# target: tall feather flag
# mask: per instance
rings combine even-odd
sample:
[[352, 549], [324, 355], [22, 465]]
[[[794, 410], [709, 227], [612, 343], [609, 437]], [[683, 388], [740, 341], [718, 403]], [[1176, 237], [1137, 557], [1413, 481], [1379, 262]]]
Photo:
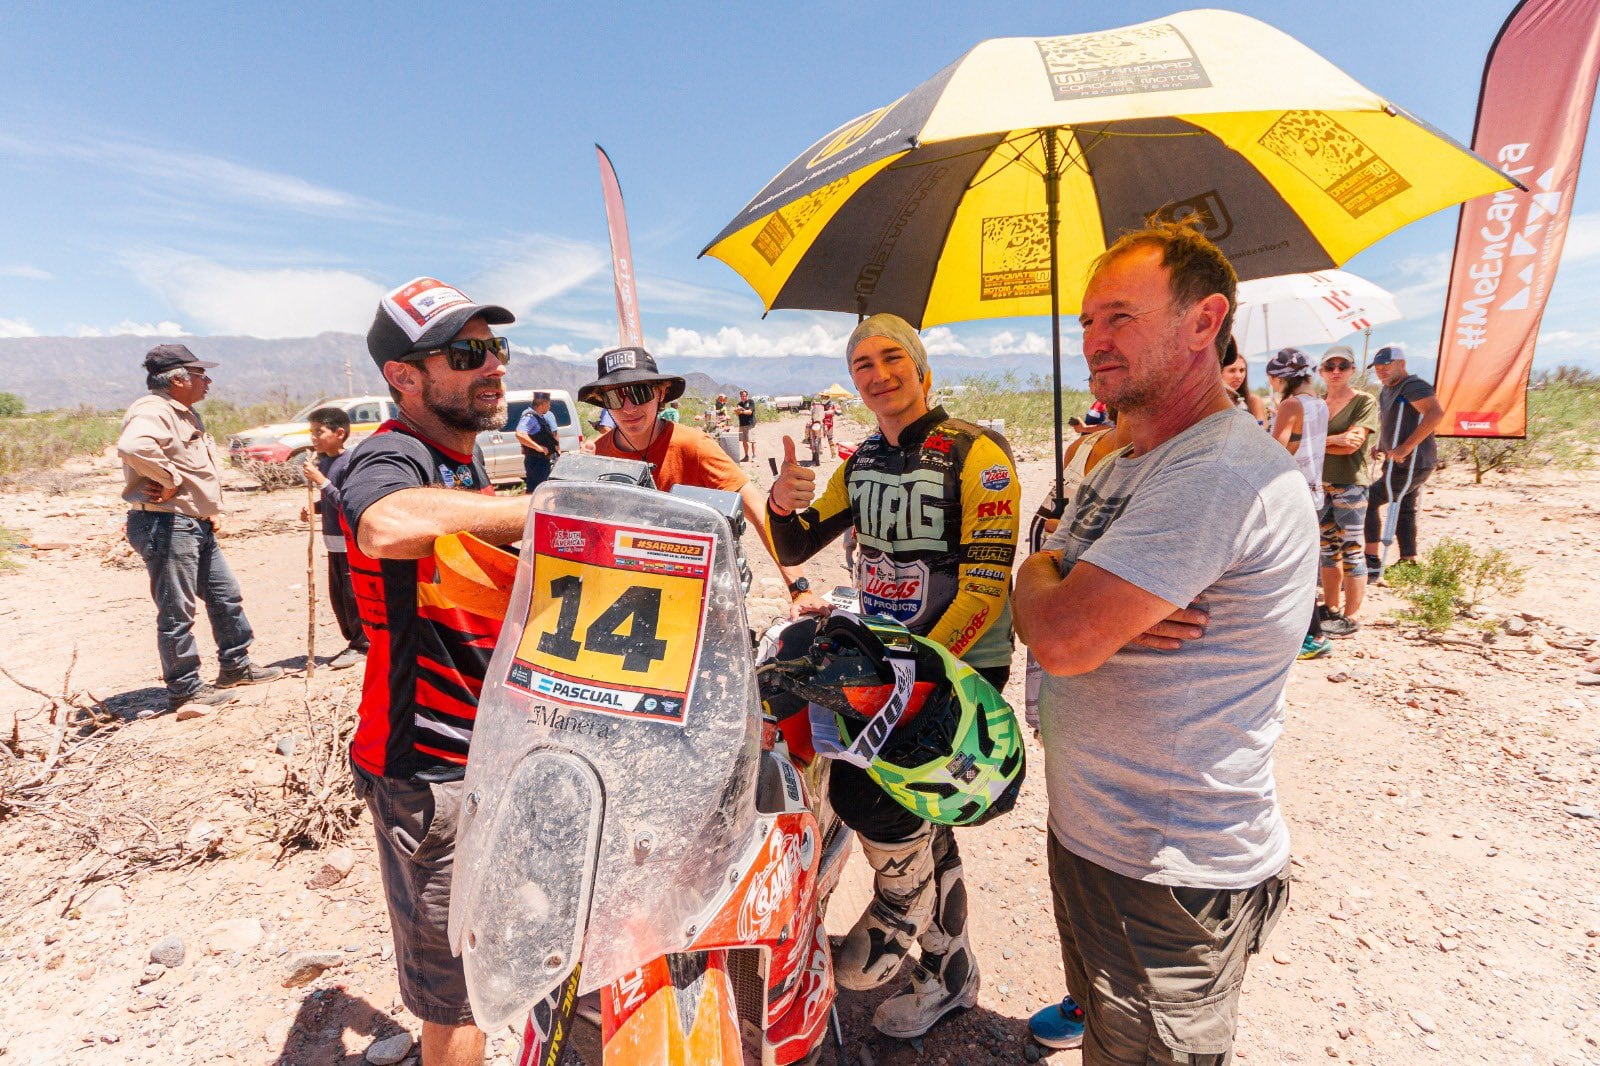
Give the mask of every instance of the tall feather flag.
[[632, 253], [621, 189], [615, 170], [606, 152], [597, 143], [596, 148], [609, 233], [618, 316], [620, 347], [643, 347], [643, 339]]
[[1439, 434], [1463, 437], [1523, 437], [1526, 431], [1527, 389], [1539, 326], [1559, 262], [1569, 220], [1600, 67], [1600, 4], [1592, 0], [1522, 0], [1505, 23], [1488, 55], [1472, 148], [1525, 187], [1471, 200], [1462, 206], [1441, 339], [1436, 389], [1446, 415]]

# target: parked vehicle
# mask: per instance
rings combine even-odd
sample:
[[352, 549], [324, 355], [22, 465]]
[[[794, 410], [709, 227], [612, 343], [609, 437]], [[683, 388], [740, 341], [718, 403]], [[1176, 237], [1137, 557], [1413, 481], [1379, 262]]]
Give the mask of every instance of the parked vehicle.
[[310, 429], [307, 419], [312, 411], [327, 405], [345, 410], [351, 421], [350, 443], [360, 440], [374, 431], [385, 421], [395, 416], [396, 407], [389, 396], [366, 395], [319, 400], [307, 405], [284, 422], [245, 429], [228, 437], [229, 462], [237, 467], [247, 462], [264, 462], [269, 463], [302, 462], [311, 450]]
[[[501, 429], [481, 432], [477, 438], [491, 483], [502, 484], [521, 482], [524, 478], [522, 449], [514, 433], [518, 422], [531, 403], [534, 390], [507, 390], [507, 421]], [[548, 389], [551, 399], [551, 413], [556, 419], [558, 442], [563, 453], [577, 453], [581, 444], [581, 432], [573, 399], [566, 390]]]

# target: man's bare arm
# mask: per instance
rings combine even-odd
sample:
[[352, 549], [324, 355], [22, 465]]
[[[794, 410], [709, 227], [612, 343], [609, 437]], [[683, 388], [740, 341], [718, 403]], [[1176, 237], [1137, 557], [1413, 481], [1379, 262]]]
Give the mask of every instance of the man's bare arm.
[[530, 500], [525, 496], [503, 498], [431, 487], [421, 487], [399, 490], [375, 502], [361, 514], [357, 532], [357, 546], [370, 557], [382, 559], [417, 559], [431, 555], [436, 538], [453, 532], [469, 532], [488, 543], [498, 545], [513, 543], [522, 538]]
[[1042, 551], [1028, 558], [1017, 568], [1012, 607], [1016, 631], [1046, 672], [1059, 676], [1073, 676], [1089, 672], [1104, 664], [1114, 653], [1131, 644], [1159, 650], [1177, 650], [1183, 641], [1201, 638], [1207, 617], [1203, 612], [1178, 607], [1105, 570], [1080, 560], [1063, 579], [1059, 575], [1059, 553]]

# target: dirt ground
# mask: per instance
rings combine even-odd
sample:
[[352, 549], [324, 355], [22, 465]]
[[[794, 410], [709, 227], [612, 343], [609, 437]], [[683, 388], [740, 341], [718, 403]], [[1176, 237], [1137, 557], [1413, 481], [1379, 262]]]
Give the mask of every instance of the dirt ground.
[[[1579, 684], [1600, 652], [1592, 583], [1600, 540], [1600, 484], [1593, 474], [1513, 473], [1476, 487], [1458, 470], [1444, 470], [1426, 493], [1420, 522], [1424, 543], [1449, 533], [1505, 549], [1531, 570], [1524, 594], [1482, 606], [1483, 624], [1442, 645], [1388, 619], [1398, 600], [1376, 589], [1361, 633], [1336, 643], [1334, 657], [1295, 665], [1276, 774], [1293, 835], [1295, 885], [1290, 910], [1246, 981], [1237, 1054], [1242, 1061], [1600, 1063], [1600, 688]], [[285, 818], [284, 775], [303, 771], [327, 736], [331, 708], [354, 699], [360, 671], [298, 675], [249, 691], [232, 707], [184, 722], [164, 712], [145, 574], [123, 540], [118, 467], [106, 456], [0, 497], [0, 524], [24, 534], [18, 569], [0, 575], [0, 665], [18, 680], [110, 715], [85, 743], [80, 725], [63, 734], [71, 756], [44, 789], [0, 801], [0, 1058], [13, 1063], [357, 1063], [375, 1040], [419, 1029], [397, 1000], [387, 923], [367, 822], [354, 829], [348, 851], [280, 852], [270, 839]], [[1045, 870], [1043, 753], [1029, 740], [1033, 774], [1014, 813], [961, 835], [983, 982], [979, 1006], [909, 1045], [873, 1035], [868, 1020], [877, 996], [841, 995], [845, 1062], [1030, 1062], [1042, 1052], [1026, 1041], [1026, 1016], [1064, 993]], [[233, 481], [225, 551], [244, 588], [258, 662], [303, 667], [306, 641], [306, 534], [296, 521], [302, 493], [263, 493]], [[19, 748], [39, 769], [57, 729], [45, 698], [0, 677], [0, 761]], [[755, 624], [783, 605], [770, 562], [757, 558]], [[1044, 455], [1020, 456], [1026, 516], [1044, 492], [1049, 467]], [[830, 914], [830, 926], [848, 927], [864, 885], [858, 869]], [[836, 549], [810, 569], [822, 589], [847, 580]], [[315, 636], [320, 657], [342, 646], [325, 606]], [[182, 939], [184, 959], [152, 964], [151, 948], [168, 936]], [[799, 421], [761, 425], [761, 455], [778, 454], [777, 436]], [[490, 1061], [510, 1062], [512, 1034], [494, 1033]], [[215, 652], [202, 619], [199, 638], [210, 672]], [[1020, 707], [1021, 650], [1008, 696]], [[750, 469], [769, 482], [764, 458]]]

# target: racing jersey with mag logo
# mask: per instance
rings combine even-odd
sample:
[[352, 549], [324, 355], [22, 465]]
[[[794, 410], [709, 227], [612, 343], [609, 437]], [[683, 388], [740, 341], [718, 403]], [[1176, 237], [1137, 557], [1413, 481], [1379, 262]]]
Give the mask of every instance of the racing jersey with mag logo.
[[903, 431], [897, 446], [875, 432], [836, 470], [812, 508], [789, 516], [769, 515], [773, 542], [784, 565], [797, 565], [853, 526], [858, 546], [854, 577], [863, 613], [886, 615], [942, 645], [977, 669], [1008, 665], [1012, 648], [1008, 585], [1017, 539], [1020, 489], [1009, 447], [1001, 436], [935, 408]]

